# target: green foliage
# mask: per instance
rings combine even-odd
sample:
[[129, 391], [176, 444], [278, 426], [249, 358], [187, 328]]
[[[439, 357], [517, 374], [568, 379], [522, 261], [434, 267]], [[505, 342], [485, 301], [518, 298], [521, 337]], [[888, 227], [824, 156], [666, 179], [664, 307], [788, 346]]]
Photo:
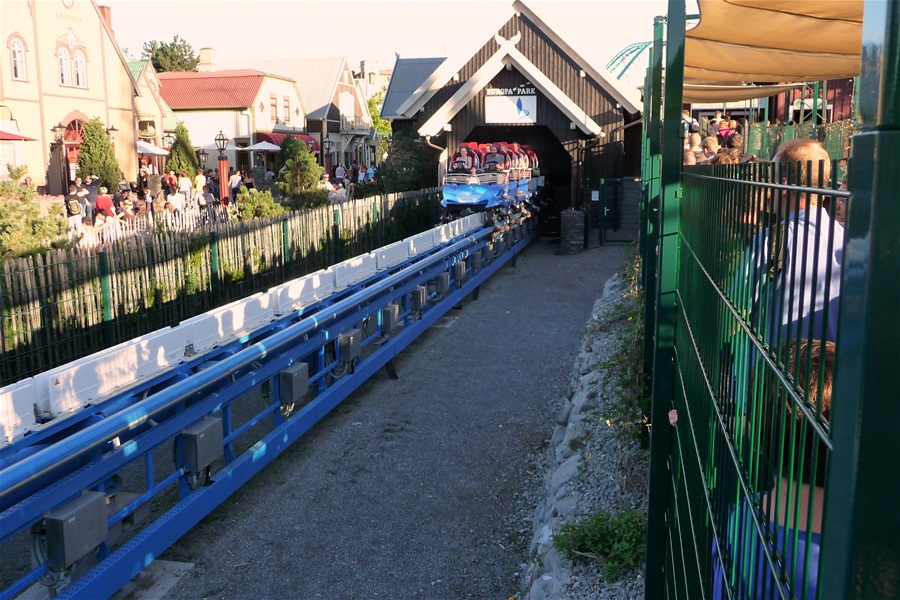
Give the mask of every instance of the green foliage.
[[429, 146], [420, 138], [407, 134], [398, 134], [393, 140], [387, 160], [381, 164], [378, 170], [378, 181], [376, 185], [380, 185], [382, 190], [388, 193], [422, 189], [437, 186], [438, 182], [437, 176], [438, 168], [439, 151]]
[[649, 407], [649, 396], [643, 368], [644, 305], [639, 273], [639, 258], [636, 254], [619, 274], [626, 285], [621, 297], [603, 314], [588, 324], [587, 333], [605, 332], [615, 330], [613, 358], [597, 364], [597, 368], [604, 369], [609, 377], [609, 388], [612, 392], [605, 403], [601, 417], [609, 422], [614, 428], [614, 436], [628, 445], [641, 437], [646, 432]]
[[64, 247], [70, 243], [66, 237], [67, 221], [63, 216], [62, 202], [52, 206], [49, 215], [42, 215], [41, 207], [35, 200], [36, 193], [33, 189], [21, 187], [13, 182], [0, 182], [0, 259], [19, 257], [42, 252], [50, 248]]
[[8, 162], [7, 167], [8, 173], [11, 179], [14, 183], [18, 184], [22, 178], [26, 175], [28, 169], [27, 165], [16, 166]]
[[199, 161], [191, 141], [190, 135], [186, 127], [183, 123], [179, 122], [174, 132], [175, 138], [166, 165], [166, 170], [174, 170], [177, 175], [183, 172], [193, 179], [199, 168]]
[[120, 182], [121, 174], [120, 168], [108, 136], [106, 132], [106, 128], [99, 118], [95, 117], [86, 123], [83, 128], [84, 140], [79, 154], [77, 174], [83, 178], [90, 174], [101, 179], [101, 184], [111, 190], [116, 190]]
[[615, 581], [626, 571], [640, 566], [644, 560], [645, 518], [641, 512], [633, 510], [625, 510], [611, 518], [608, 512], [601, 511], [575, 523], [562, 525], [560, 533], [553, 537], [554, 546], [573, 560], [578, 557], [589, 557], [606, 562], [601, 570], [606, 581]]
[[288, 210], [297, 210], [313, 208], [329, 204], [328, 196], [328, 192], [323, 189], [314, 188], [312, 189], [298, 192], [293, 196], [282, 201], [282, 203]]
[[150, 60], [157, 72], [190, 71], [196, 71], [199, 61], [198, 56], [187, 41], [175, 34], [172, 42], [168, 43], [155, 40], [143, 43], [142, 58]]
[[236, 202], [232, 205], [235, 214], [240, 221], [247, 221], [258, 218], [276, 216], [280, 215], [284, 213], [284, 207], [276, 203], [268, 190], [262, 192], [255, 189], [249, 190], [243, 185], [237, 195]]
[[279, 173], [281, 169], [287, 162], [287, 161], [296, 157], [301, 153], [303, 148], [308, 148], [305, 144], [298, 139], [290, 136], [282, 140], [281, 148], [275, 162], [275, 172]]
[[[284, 202], [290, 206], [297, 208], [307, 208], [318, 205], [311, 202], [320, 196], [310, 196], [307, 192], [314, 190], [322, 175], [324, 168], [317, 164], [315, 156], [311, 153], [306, 145], [301, 143], [298, 151], [286, 160], [284, 166], [279, 175], [279, 179], [276, 183]], [[327, 193], [324, 200], [327, 204]]]

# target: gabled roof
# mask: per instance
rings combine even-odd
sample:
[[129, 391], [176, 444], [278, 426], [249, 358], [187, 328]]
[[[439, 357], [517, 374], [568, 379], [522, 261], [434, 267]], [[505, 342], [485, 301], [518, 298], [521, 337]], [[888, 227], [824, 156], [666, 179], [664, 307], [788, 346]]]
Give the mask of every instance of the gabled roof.
[[263, 69], [270, 73], [281, 75], [296, 81], [297, 88], [304, 106], [307, 112], [307, 119], [321, 119], [325, 117], [332, 102], [340, 73], [347, 67], [346, 59], [342, 57], [330, 57], [328, 58], [255, 60], [249, 62], [234, 63], [251, 65], [255, 68]]
[[161, 85], [160, 94], [173, 110], [243, 108], [252, 107], [267, 74], [253, 70], [227, 70], [229, 71], [199, 72], [166, 72], [158, 74]]
[[516, 0], [513, 4], [513, 8], [532, 22], [544, 33], [566, 54], [578, 63], [590, 77], [602, 85], [625, 110], [633, 114], [641, 112], [642, 106], [640, 98], [635, 91], [624, 85], [611, 73], [603, 67], [597, 67], [586, 60], [521, 0]]
[[[520, 0], [516, 0], [511, 7], [527, 18], [556, 45], [576, 62], [616, 100], [629, 113], [638, 113], [641, 109], [641, 101], [636, 92], [615, 79], [615, 77], [605, 69], [596, 67], [586, 60], [534, 12]], [[405, 100], [396, 110], [396, 117], [410, 118], [453, 78], [456, 73], [471, 59], [471, 55], [459, 55], [447, 60], [430, 74]]]
[[403, 116], [398, 110], [401, 104], [414, 96], [414, 92], [447, 60], [441, 57], [435, 58], [402, 58], [398, 57], [395, 63], [392, 76], [385, 94], [381, 111], [381, 118], [389, 120]]
[[528, 77], [531, 82], [562, 112], [587, 135], [601, 135], [602, 128], [527, 58], [514, 47], [519, 38], [518, 34], [511, 40], [504, 40], [500, 35], [495, 35], [499, 48], [495, 54], [483, 64], [479, 70], [418, 129], [419, 134], [425, 136], [436, 136], [448, 122], [482, 90], [488, 85], [491, 81], [507, 64], [511, 64]]
[[146, 65], [151, 61], [147, 60], [132, 60], [127, 62], [128, 67], [135, 82], [137, 82]]

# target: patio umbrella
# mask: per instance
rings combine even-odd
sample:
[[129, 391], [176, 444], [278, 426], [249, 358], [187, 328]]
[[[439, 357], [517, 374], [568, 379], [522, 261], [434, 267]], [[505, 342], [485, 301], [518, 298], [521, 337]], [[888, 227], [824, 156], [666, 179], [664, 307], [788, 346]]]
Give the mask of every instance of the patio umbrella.
[[[215, 143], [211, 143], [197, 148], [197, 150], [203, 150], [211, 152], [214, 151], [219, 151]], [[230, 143], [226, 145], [225, 151], [236, 151], [243, 150], [243, 148], [237, 146]]]
[[249, 151], [272, 152], [277, 152], [281, 150], [280, 146], [266, 141], [265, 141], [246, 147], [245, 147], [240, 150]]
[[142, 140], [135, 141], [138, 154], [148, 156], [169, 156], [169, 151]]

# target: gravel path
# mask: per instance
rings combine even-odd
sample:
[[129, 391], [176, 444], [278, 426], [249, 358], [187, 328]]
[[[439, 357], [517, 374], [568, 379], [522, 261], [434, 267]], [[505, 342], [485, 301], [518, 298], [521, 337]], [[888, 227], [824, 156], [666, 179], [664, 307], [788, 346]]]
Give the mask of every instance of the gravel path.
[[555, 255], [557, 246], [541, 240], [520, 255], [516, 267], [507, 266], [482, 287], [478, 301], [468, 301], [421, 337], [395, 361], [401, 379], [391, 382], [383, 373], [372, 378], [307, 435], [175, 545], [162, 558], [196, 564], [168, 595], [172, 599], [226, 598], [373, 599], [503, 599], [523, 592], [535, 504], [543, 487], [548, 445], [593, 306], [608, 279], [623, 265], [630, 251], [621, 247], [604, 247], [569, 256]]

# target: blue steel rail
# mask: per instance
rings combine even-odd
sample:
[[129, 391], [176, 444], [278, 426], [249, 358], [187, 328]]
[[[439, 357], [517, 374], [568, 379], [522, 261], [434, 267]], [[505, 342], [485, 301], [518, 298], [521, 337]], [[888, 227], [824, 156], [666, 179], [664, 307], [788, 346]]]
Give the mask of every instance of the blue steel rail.
[[[99, 491], [111, 497], [122, 491], [119, 473], [144, 461], [145, 489], [135, 490], [107, 518], [107, 528], [122, 527], [140, 510], [148, 511], [149, 502], [175, 487], [179, 500], [162, 514], [116, 540], [112, 546], [108, 538], [80, 564], [53, 571], [46, 559], [0, 593], [0, 600], [11, 599], [39, 580], [60, 584], [59, 598], [108, 598], [294, 442], [371, 376], [385, 366], [418, 336], [529, 244], [538, 235], [531, 218], [522, 225], [497, 239], [491, 227], [477, 230], [335, 295], [204, 354], [189, 359], [169, 371], [113, 395], [94, 407], [26, 436], [0, 450], [0, 545], [39, 528], [46, 514], [68, 504], [87, 491]], [[221, 418], [223, 436], [221, 469], [205, 473], [206, 483], [197, 485], [203, 474], [187, 473], [182, 438], [184, 430], [209, 416]], [[340, 333], [356, 328], [366, 332], [367, 318], [380, 319], [381, 309], [398, 304], [400, 326], [386, 337], [378, 329], [361, 340], [361, 354], [350, 362], [341, 362]], [[299, 361], [308, 365], [310, 393], [303, 398], [308, 401], [292, 413], [282, 404], [279, 374]], [[235, 428], [231, 404], [248, 393], [268, 385], [265, 407]], [[173, 470], [159, 479], [153, 451], [173, 446]], [[272, 428], [243, 451], [235, 447], [235, 440], [267, 422]], [[415, 311], [410, 295], [418, 287], [435, 288], [420, 309]], [[450, 282], [445, 291], [440, 291], [439, 281]], [[73, 569], [80, 570], [73, 582]]]

